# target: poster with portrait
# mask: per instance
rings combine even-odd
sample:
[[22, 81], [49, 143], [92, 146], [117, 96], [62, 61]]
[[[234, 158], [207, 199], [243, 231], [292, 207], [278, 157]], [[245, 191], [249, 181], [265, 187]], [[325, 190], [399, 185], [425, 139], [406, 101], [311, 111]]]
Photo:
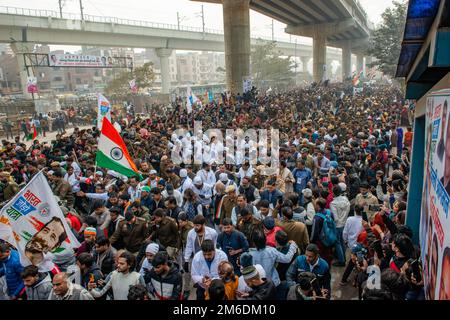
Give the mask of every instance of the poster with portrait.
[[37, 93], [38, 91], [37, 82], [37, 78], [35, 77], [30, 76], [28, 77], [27, 78], [27, 92], [30, 93]]
[[450, 194], [450, 111], [450, 90], [446, 89], [434, 92], [427, 97], [425, 137], [424, 182], [421, 213], [420, 232], [421, 257], [424, 269], [425, 291], [427, 299], [434, 300], [450, 300], [450, 220], [449, 216]]
[[60, 253], [66, 250], [71, 250], [80, 246], [80, 244], [68, 225], [44, 174], [41, 171], [33, 177], [31, 181], [9, 202], [4, 206], [0, 212], [0, 239], [8, 242], [18, 249], [20, 254], [22, 263], [38, 265], [48, 253]]

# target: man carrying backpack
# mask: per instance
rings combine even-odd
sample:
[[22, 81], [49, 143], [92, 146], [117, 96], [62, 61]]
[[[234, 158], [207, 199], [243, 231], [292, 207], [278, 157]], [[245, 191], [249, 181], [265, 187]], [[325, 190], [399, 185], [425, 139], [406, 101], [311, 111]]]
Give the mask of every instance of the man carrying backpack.
[[326, 200], [320, 197], [316, 202], [316, 213], [313, 220], [312, 231], [310, 242], [316, 244], [320, 252], [321, 257], [331, 266], [333, 258], [333, 252], [332, 250], [337, 240], [337, 235], [336, 226], [330, 210], [325, 209], [326, 205]]

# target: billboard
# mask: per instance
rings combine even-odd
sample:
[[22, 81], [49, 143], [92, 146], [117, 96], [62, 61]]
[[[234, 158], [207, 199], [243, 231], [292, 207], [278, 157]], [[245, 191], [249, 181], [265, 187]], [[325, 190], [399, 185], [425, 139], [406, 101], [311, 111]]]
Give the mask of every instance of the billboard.
[[48, 56], [49, 64], [50, 67], [84, 67], [111, 68], [115, 67], [120, 68], [132, 68], [132, 59], [130, 58], [119, 57], [103, 56], [86, 55], [78, 54], [54, 54], [50, 53]]
[[450, 90], [446, 89], [430, 94], [427, 99], [425, 138], [425, 163], [424, 182], [421, 213], [420, 233], [421, 256], [424, 268], [425, 291], [427, 299], [434, 300], [450, 300], [450, 221], [449, 217], [450, 193], [450, 110]]

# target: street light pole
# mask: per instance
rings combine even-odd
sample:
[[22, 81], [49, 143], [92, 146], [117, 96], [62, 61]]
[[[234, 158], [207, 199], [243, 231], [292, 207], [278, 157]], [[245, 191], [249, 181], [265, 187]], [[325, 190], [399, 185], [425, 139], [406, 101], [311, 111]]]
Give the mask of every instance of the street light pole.
[[180, 30], [180, 21], [179, 12], [177, 12], [177, 18], [178, 30]]
[[274, 41], [274, 19], [272, 19], [272, 41]]
[[63, 18], [62, 11], [62, 0], [57, 1], [59, 2], [60, 17], [61, 18]]
[[79, 0], [80, 5], [81, 19], [81, 20], [85, 20], [84, 19], [83, 9], [82, 0]]
[[205, 26], [204, 11], [204, 7], [202, 4], [202, 20], [203, 32], [203, 36], [205, 33]]

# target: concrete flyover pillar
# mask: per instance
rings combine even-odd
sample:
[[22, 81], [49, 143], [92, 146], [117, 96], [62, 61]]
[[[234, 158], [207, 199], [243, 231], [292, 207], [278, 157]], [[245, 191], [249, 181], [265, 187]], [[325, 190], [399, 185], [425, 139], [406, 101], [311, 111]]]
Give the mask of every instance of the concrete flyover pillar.
[[234, 93], [242, 93], [243, 89], [243, 82], [244, 78], [250, 76], [250, 16], [249, 12], [250, 8], [250, 0], [223, 0], [224, 39], [225, 45], [225, 55], [226, 71], [227, 89]]
[[326, 67], [326, 34], [320, 33], [320, 29], [313, 35], [313, 76], [314, 82], [318, 82], [325, 81], [327, 72]]
[[352, 73], [352, 63], [351, 54], [352, 56], [351, 49], [351, 42], [350, 40], [346, 40], [343, 44], [342, 49], [342, 75], [343, 79], [345, 79], [351, 77]]
[[364, 59], [366, 60], [365, 67], [365, 74], [366, 76], [369, 72], [371, 68], [370, 64], [374, 62], [373, 61], [372, 57], [368, 56]]
[[358, 74], [362, 71], [363, 71], [363, 75], [365, 76], [364, 59], [364, 55], [362, 54], [357, 54], [357, 60], [356, 64], [357, 68], [357, 72]]
[[168, 94], [170, 93], [171, 81], [170, 75], [169, 58], [171, 55], [173, 50], [171, 49], [163, 48], [159, 48], [155, 50], [157, 55], [160, 59], [161, 65], [161, 73], [162, 89], [162, 93], [164, 94]]
[[28, 76], [34, 76], [33, 69], [29, 66], [28, 71], [25, 65], [25, 61], [24, 54], [27, 53], [33, 53], [34, 45], [33, 43], [23, 42], [15, 42], [10, 44], [10, 46], [14, 53], [16, 57], [18, 64], [21, 82], [22, 93], [25, 99], [32, 99], [32, 94], [27, 92], [27, 84]]
[[307, 56], [302, 56], [300, 57], [302, 64], [302, 72], [304, 73], [308, 73], [308, 64], [311, 59], [311, 57]]

